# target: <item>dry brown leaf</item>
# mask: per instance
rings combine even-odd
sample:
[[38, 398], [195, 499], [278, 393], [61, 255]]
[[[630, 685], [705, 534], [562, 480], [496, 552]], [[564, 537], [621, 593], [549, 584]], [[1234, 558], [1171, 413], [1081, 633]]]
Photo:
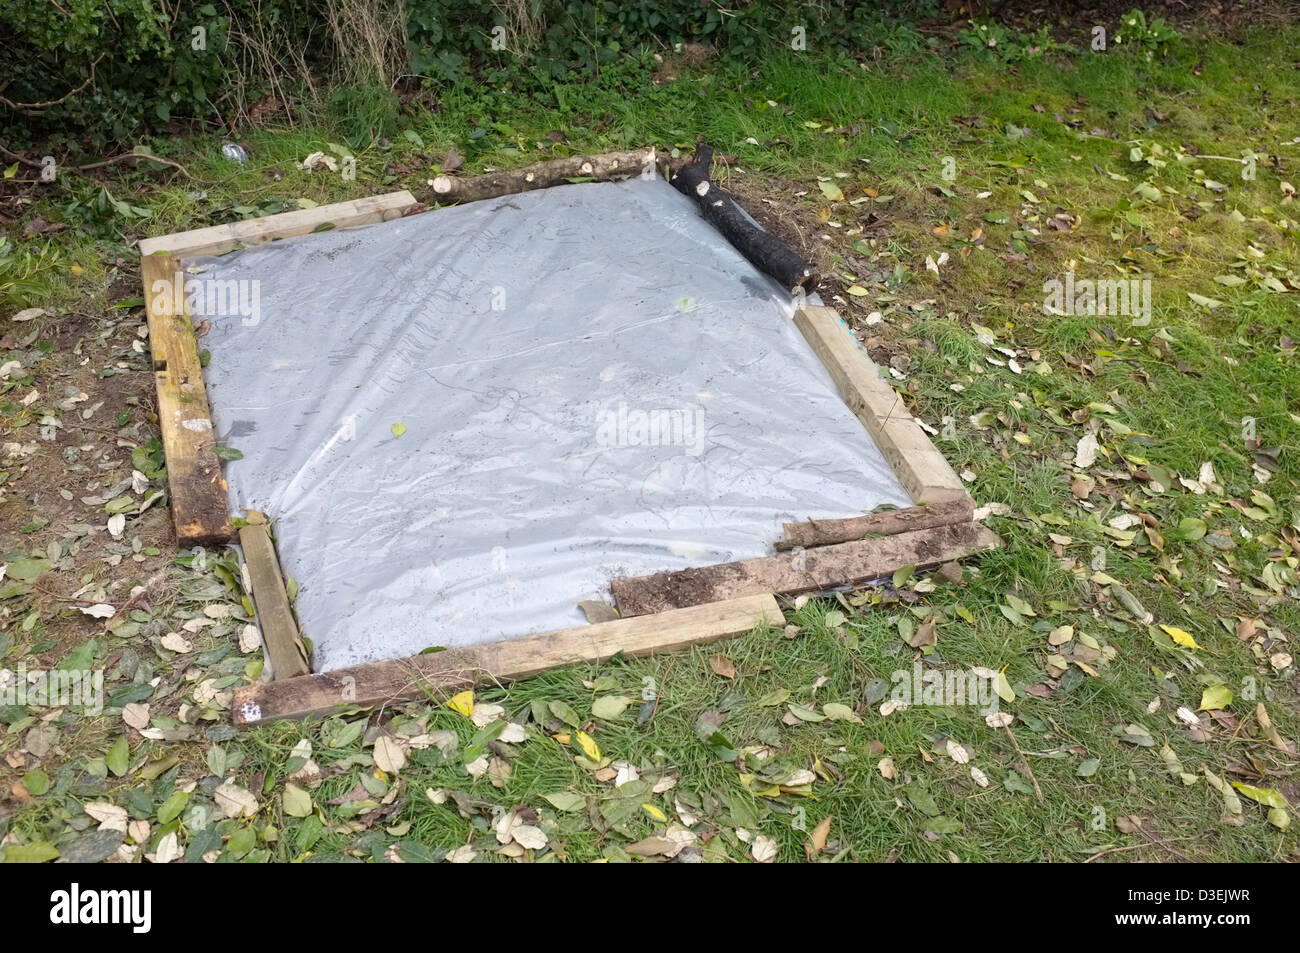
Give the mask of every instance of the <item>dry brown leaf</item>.
[[912, 637], [907, 640], [907, 644], [913, 648], [920, 648], [936, 644], [936, 630], [937, 626], [935, 618], [932, 614], [924, 620], [917, 628]]
[[599, 600], [586, 600], [578, 603], [579, 608], [584, 612], [589, 623], [598, 623], [620, 619], [618, 612], [612, 605]]
[[813, 858], [825, 848], [832, 822], [832, 817], [828, 816], [818, 823], [811, 834], [806, 849], [809, 859]]
[[733, 662], [724, 655], [712, 655], [709, 659], [709, 664], [714, 673], [722, 678], [733, 679], [737, 673]]

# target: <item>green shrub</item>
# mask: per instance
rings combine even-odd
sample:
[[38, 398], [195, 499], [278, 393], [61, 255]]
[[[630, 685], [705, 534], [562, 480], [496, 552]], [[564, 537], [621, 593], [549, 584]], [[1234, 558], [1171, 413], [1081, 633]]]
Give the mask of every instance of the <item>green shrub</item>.
[[[699, 0], [328, 0], [227, 0], [166, 4], [148, 0], [7, 0], [0, 7], [0, 71], [7, 123], [30, 142], [51, 137], [95, 151], [108, 142], [134, 141], [171, 121], [201, 119], [237, 123], [260, 100], [273, 95], [280, 106], [349, 108], [349, 94], [338, 90], [388, 89], [418, 76], [435, 83], [533, 76], [538, 83], [591, 74], [650, 50], [669, 51], [680, 42], [704, 42], [726, 57], [750, 62], [792, 44], [798, 30], [808, 48], [860, 54], [877, 45], [885, 28], [893, 41], [915, 42], [918, 35], [900, 22], [937, 13], [937, 0], [919, 2], [736, 0], [725, 5]], [[368, 128], [390, 128], [392, 105], [366, 94], [366, 103], [381, 112], [359, 123]]]

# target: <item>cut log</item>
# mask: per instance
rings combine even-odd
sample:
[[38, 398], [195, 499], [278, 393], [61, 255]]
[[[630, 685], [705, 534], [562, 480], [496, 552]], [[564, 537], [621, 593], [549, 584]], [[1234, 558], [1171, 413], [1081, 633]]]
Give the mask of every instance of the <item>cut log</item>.
[[814, 266], [780, 240], [756, 224], [724, 190], [709, 179], [709, 170], [713, 153], [712, 147], [702, 144], [692, 161], [680, 167], [670, 178], [671, 184], [698, 204], [703, 218], [716, 228], [755, 267], [772, 277], [793, 294], [815, 290], [818, 279]]
[[973, 518], [973, 503], [968, 497], [935, 504], [891, 510], [851, 518], [818, 520], [783, 524], [785, 537], [774, 544], [776, 550], [781, 551], [833, 544], [863, 539], [869, 536], [885, 536], [957, 523], [968, 522]]
[[618, 609], [624, 618], [767, 592], [790, 595], [861, 584], [884, 577], [905, 566], [933, 566], [1001, 545], [999, 537], [979, 523], [966, 522], [872, 539], [811, 548], [792, 555], [772, 556], [613, 581], [611, 587]]
[[234, 691], [234, 724], [247, 725], [279, 719], [327, 714], [342, 706], [372, 707], [446, 695], [481, 684], [495, 684], [518, 680], [574, 663], [598, 663], [619, 654], [633, 657], [675, 651], [745, 633], [761, 625], [781, 626], [785, 620], [772, 594], [761, 595], [633, 619], [620, 619], [586, 626], [396, 660], [376, 662], [330, 672], [240, 687]]
[[573, 179], [588, 179], [596, 181], [615, 181], [639, 175], [654, 176], [656, 172], [654, 147], [589, 156], [576, 156], [542, 162], [518, 169], [499, 171], [463, 178], [442, 174], [429, 181], [429, 187], [416, 193], [420, 201], [431, 205], [471, 202], [561, 185]]

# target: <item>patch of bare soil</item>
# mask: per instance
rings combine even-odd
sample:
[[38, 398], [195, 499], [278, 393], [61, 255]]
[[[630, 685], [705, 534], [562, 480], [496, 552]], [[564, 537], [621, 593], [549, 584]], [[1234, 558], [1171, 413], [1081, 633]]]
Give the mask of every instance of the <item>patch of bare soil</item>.
[[[0, 584], [0, 644], [7, 652], [0, 667], [53, 668], [93, 641], [98, 650], [94, 666], [114, 671], [128, 651], [135, 659], [147, 649], [136, 639], [117, 638], [116, 629], [136, 612], [171, 599], [181, 570], [172, 564], [177, 550], [158, 468], [162, 456], [150, 444], [158, 437], [150, 358], [140, 309], [109, 311], [101, 305], [92, 312], [71, 313], [0, 325], [0, 350], [6, 362], [18, 362], [0, 388], [0, 560], [13, 570]], [[62, 746], [28, 743], [33, 729], [52, 736], [60, 716], [55, 710], [20, 738], [0, 746], [0, 813], [24, 804], [27, 794], [17, 777], [48, 759], [58, 760]], [[128, 295], [139, 279], [113, 271], [108, 289], [89, 298], [100, 303]]]

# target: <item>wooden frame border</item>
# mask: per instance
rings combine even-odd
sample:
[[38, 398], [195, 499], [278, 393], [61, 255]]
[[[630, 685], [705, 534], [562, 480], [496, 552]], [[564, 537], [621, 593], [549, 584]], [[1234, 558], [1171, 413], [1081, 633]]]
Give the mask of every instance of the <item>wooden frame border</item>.
[[[805, 305], [796, 310], [794, 322], [826, 368], [844, 400], [862, 422], [914, 503], [913, 507], [847, 519], [785, 524], [786, 536], [774, 548], [794, 553], [615, 581], [611, 587], [623, 619], [314, 675], [305, 673], [307, 662], [266, 523], [254, 520], [240, 530], [268, 658], [276, 679], [235, 689], [235, 724], [247, 725], [280, 718], [320, 715], [340, 708], [385, 705], [486, 683], [516, 680], [568, 664], [671, 651], [750, 631], [761, 623], [780, 624], [783, 616], [774, 596], [835, 588], [870, 581], [907, 565], [932, 566], [1000, 545], [995, 534], [972, 520], [973, 506], [962, 483], [837, 313], [829, 307]], [[226, 488], [213, 442], [211, 419], [192, 320], [183, 302], [183, 260], [334, 228], [370, 224], [411, 214], [422, 206], [409, 191], [383, 195], [141, 240], [142, 270], [173, 516], [181, 544], [214, 544], [232, 539]]]
[[678, 650], [746, 633], [761, 625], [780, 626], [785, 622], [779, 605], [770, 592], [637, 618], [619, 619], [590, 625], [410, 657], [402, 660], [374, 662], [331, 672], [237, 687], [234, 692], [234, 724], [247, 725], [285, 718], [325, 715], [341, 707], [376, 707], [427, 697], [440, 697], [481, 684], [496, 684], [523, 679], [554, 668], [581, 663], [598, 663], [620, 654], [631, 657]]
[[233, 250], [325, 230], [371, 224], [398, 218], [408, 214], [420, 204], [409, 191], [404, 190], [354, 200], [292, 211], [220, 225], [144, 239], [139, 242], [139, 253], [145, 257], [161, 253], [169, 254], [181, 258], [224, 254]]
[[210, 409], [202, 376], [198, 342], [186, 301], [184, 259], [212, 255], [328, 229], [371, 224], [411, 214], [420, 205], [409, 191], [398, 192], [145, 239], [140, 242], [142, 280], [158, 397], [158, 416], [167, 467], [170, 503], [178, 540], [183, 545], [211, 545], [231, 541], [233, 534], [228, 511], [227, 487], [215, 451]]
[[265, 515], [250, 510], [248, 522], [239, 529], [239, 540], [249, 572], [249, 581], [256, 614], [273, 678], [278, 679], [307, 675], [310, 671], [308, 657], [290, 601]]
[[927, 567], [949, 562], [976, 551], [1000, 546], [997, 536], [978, 522], [955, 523], [882, 537], [814, 547], [787, 555], [779, 555], [614, 580], [610, 585], [621, 617], [634, 617], [763, 592], [791, 595], [857, 585], [887, 576], [903, 566]]
[[907, 409], [898, 393], [883, 379], [859, 342], [836, 311], [825, 306], [805, 306], [797, 310], [793, 320], [829, 372], [845, 402], [865, 426], [915, 504], [938, 503], [969, 498], [962, 482]]
[[185, 302], [182, 260], [166, 253], [142, 257], [141, 269], [157, 395], [157, 411], [166, 464], [170, 504], [177, 537], [181, 545], [216, 545], [230, 540], [233, 534], [229, 518], [226, 484], [215, 449], [215, 441], [193, 319]]

